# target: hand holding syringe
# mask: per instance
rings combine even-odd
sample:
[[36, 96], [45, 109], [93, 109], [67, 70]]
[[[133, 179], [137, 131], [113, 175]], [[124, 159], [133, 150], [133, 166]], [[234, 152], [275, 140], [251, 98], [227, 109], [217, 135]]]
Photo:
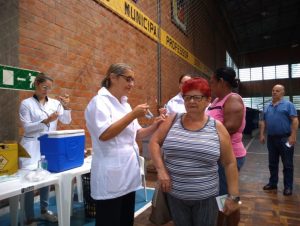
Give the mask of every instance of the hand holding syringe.
[[60, 106], [59, 104], [57, 112], [58, 110], [59, 112], [59, 107], [62, 106], [64, 106], [62, 107], [66, 110], [69, 110], [70, 109], [69, 105], [70, 101], [69, 95], [68, 94], [64, 94], [64, 95], [57, 96], [57, 98], [60, 102]]
[[[154, 117], [154, 116], [150, 110], [148, 109], [147, 108], [147, 113], [145, 115], [146, 118], [151, 119]], [[147, 96], [147, 102], [146, 100], [147, 104], [149, 104], [150, 100], [150, 98], [151, 97]]]
[[149, 109], [147, 109], [147, 113], [145, 115], [146, 118], [150, 119], [154, 117], [154, 116]]

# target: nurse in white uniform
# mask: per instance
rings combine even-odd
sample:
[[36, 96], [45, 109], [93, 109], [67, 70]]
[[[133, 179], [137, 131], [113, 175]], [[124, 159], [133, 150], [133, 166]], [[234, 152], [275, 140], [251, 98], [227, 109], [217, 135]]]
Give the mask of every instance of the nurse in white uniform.
[[137, 118], [145, 116], [149, 107], [146, 103], [137, 105], [133, 110], [127, 102], [127, 96], [133, 88], [135, 80], [134, 72], [129, 65], [122, 63], [117, 63], [110, 66], [102, 83], [102, 87], [88, 105], [85, 111], [86, 124], [92, 139], [93, 154], [91, 172], [91, 197], [96, 200], [96, 226], [133, 226], [134, 216], [135, 191], [141, 187], [141, 178], [138, 159], [139, 151], [136, 139], [141, 139], [153, 133], [164, 118], [163, 115], [154, 119], [152, 125], [146, 128], [142, 128], [138, 123]]
[[[20, 120], [24, 130], [24, 134], [21, 143], [30, 155], [32, 158], [20, 158], [20, 168], [32, 170], [37, 168], [40, 157], [40, 143], [37, 138], [45, 131], [54, 131], [57, 127], [58, 120], [65, 124], [69, 124], [71, 121], [71, 111], [69, 107], [69, 95], [59, 96], [58, 100], [47, 97], [48, 91], [52, 89], [53, 79], [41, 73], [35, 78], [35, 91], [33, 96], [26, 99], [21, 102], [19, 113]], [[41, 218], [48, 221], [55, 222], [57, 221], [57, 217], [50, 211], [48, 209], [49, 187], [40, 188], [40, 202]], [[26, 225], [37, 225], [34, 218], [34, 192], [29, 192], [25, 194], [25, 201]]]

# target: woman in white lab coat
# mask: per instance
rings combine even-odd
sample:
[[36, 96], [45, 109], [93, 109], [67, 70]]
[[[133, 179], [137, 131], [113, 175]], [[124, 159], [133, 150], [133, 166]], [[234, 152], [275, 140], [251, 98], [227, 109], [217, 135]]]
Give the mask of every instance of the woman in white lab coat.
[[[58, 120], [65, 124], [69, 124], [71, 121], [71, 111], [69, 107], [69, 95], [59, 96], [59, 100], [53, 99], [47, 96], [53, 85], [53, 79], [41, 73], [35, 78], [35, 91], [32, 97], [27, 98], [21, 102], [19, 113], [20, 120], [24, 130], [24, 134], [21, 143], [26, 150], [30, 154], [31, 158], [20, 158], [20, 168], [32, 170], [36, 169], [41, 156], [40, 151], [40, 143], [37, 138], [41, 135], [42, 132], [56, 130]], [[41, 218], [53, 222], [57, 222], [57, 217], [50, 211], [48, 210], [49, 186], [40, 189], [40, 196]], [[25, 194], [25, 207], [26, 221], [27, 225], [36, 225], [34, 218], [34, 210], [33, 206], [34, 196], [34, 192], [29, 192]]]
[[127, 102], [127, 96], [134, 86], [135, 78], [134, 72], [129, 65], [122, 63], [117, 63], [110, 66], [102, 83], [102, 87], [88, 105], [85, 111], [86, 124], [92, 139], [93, 153], [91, 172], [91, 197], [96, 200], [96, 226], [132, 226], [134, 218], [135, 191], [141, 187], [141, 178], [138, 159], [139, 151], [136, 139], [141, 139], [153, 133], [164, 118], [163, 114], [155, 119], [151, 126], [143, 129], [138, 123], [137, 118], [145, 116], [148, 112], [149, 105], [145, 103], [137, 105], [133, 110]]

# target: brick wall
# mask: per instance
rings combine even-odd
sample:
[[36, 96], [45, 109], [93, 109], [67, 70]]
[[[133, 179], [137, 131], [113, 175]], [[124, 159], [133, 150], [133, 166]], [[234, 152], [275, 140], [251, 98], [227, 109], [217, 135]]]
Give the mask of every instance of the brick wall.
[[[84, 110], [89, 101], [96, 93], [100, 86], [100, 82], [110, 64], [117, 62], [125, 62], [133, 66], [137, 77], [134, 91], [129, 95], [129, 102], [133, 107], [150, 99], [151, 111], [156, 112], [158, 102], [157, 98], [158, 90], [157, 83], [158, 65], [161, 69], [161, 105], [178, 92], [178, 77], [182, 74], [187, 72], [198, 73], [195, 68], [165, 48], [161, 47], [161, 61], [158, 63], [157, 48], [157, 43], [109, 10], [92, 0], [20, 0], [18, 5], [19, 13], [19, 22], [17, 31], [19, 36], [18, 45], [19, 50], [18, 55], [19, 66], [25, 68], [44, 72], [54, 79], [54, 89], [50, 92], [52, 96], [67, 93], [71, 95], [72, 119], [71, 125], [60, 125], [58, 129], [76, 129], [81, 128], [85, 129]], [[218, 22], [220, 17], [215, 7], [215, 1], [203, 1], [204, 3], [196, 6], [195, 11], [191, 11], [190, 17], [200, 16], [201, 22], [197, 26], [193, 20], [189, 21], [191, 27], [187, 35], [179, 30], [171, 20], [171, 1], [161, 1], [161, 26], [180, 43], [203, 62], [208, 67], [212, 70], [217, 66], [222, 66], [225, 61], [226, 42], [222, 40], [226, 34], [218, 35], [224, 28], [222, 22]], [[135, 5], [154, 21], [157, 22], [157, 10], [156, 1], [141, 0]], [[31, 92], [19, 91], [19, 101], [33, 94]], [[140, 124], [150, 124], [146, 119], [141, 119]], [[89, 136], [87, 136], [87, 148], [91, 145]]]

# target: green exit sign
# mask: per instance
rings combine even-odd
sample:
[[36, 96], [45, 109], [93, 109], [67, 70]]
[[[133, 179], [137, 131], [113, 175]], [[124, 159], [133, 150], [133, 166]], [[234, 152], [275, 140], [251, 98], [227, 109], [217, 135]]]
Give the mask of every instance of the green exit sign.
[[35, 79], [39, 72], [20, 68], [2, 65], [0, 65], [0, 88], [4, 89], [25, 90], [34, 90], [34, 83]]

